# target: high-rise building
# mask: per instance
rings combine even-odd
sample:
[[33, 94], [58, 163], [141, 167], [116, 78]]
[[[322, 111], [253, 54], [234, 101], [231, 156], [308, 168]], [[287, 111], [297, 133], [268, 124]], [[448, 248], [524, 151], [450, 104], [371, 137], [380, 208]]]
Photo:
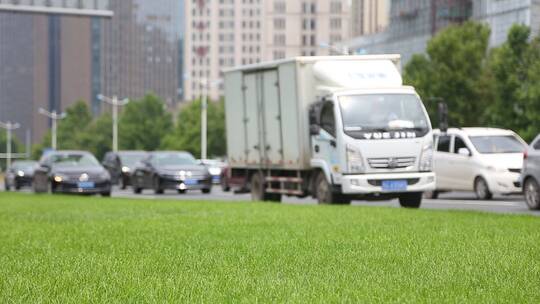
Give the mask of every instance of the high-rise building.
[[21, 129], [17, 131], [17, 136], [22, 139], [29, 133], [33, 142], [39, 141], [48, 129], [49, 122], [45, 117], [38, 115], [38, 108], [61, 111], [78, 100], [91, 100], [92, 62], [92, 38], [90, 34], [90, 19], [86, 17], [50, 15], [31, 15], [15, 13], [4, 12], [0, 14], [0, 120], [4, 121], [9, 120], [21, 123]]
[[[18, 1], [18, 5], [2, 5], [6, 0], [0, 0], [0, 120], [10, 120], [20, 122], [22, 127], [17, 134], [22, 139], [29, 129], [33, 142], [39, 142], [47, 131], [49, 122], [36, 111], [41, 107], [50, 110], [61, 111], [79, 99], [87, 101], [96, 115], [103, 110], [103, 104], [97, 100], [97, 94], [114, 95], [134, 99], [143, 97], [148, 92], [155, 93], [171, 106], [182, 100], [183, 72], [182, 62], [183, 56], [183, 0], [64, 0], [51, 2], [51, 6], [44, 6], [45, 1], [38, 0]], [[22, 14], [29, 2], [35, 3], [38, 14]], [[73, 8], [74, 3], [82, 4], [80, 8]], [[113, 18], [106, 17], [114, 14]]]
[[392, 0], [390, 8], [390, 22], [386, 30], [382, 32], [358, 37], [353, 39], [346, 43], [348, 47], [355, 50], [359, 53], [368, 53], [372, 54], [381, 53], [397, 53], [402, 55], [402, 59], [405, 63], [411, 58], [413, 54], [424, 52], [428, 41], [440, 30], [451, 24], [459, 24], [471, 18], [473, 9], [473, 0]]
[[496, 1], [486, 0], [474, 0], [473, 19], [484, 22], [491, 27], [490, 46], [497, 46], [505, 42], [509, 30], [513, 24], [522, 24], [530, 27], [533, 35], [537, 37], [540, 32], [540, 1], [536, 0], [500, 0]]
[[101, 71], [101, 93], [111, 96], [116, 95], [120, 97], [140, 98], [151, 91], [161, 97], [168, 105], [173, 106], [182, 99], [182, 51], [183, 23], [182, 19], [183, 5], [183, 0], [117, 0], [111, 2], [109, 7], [114, 13], [114, 18], [107, 20], [102, 20], [102, 31], [96, 31], [96, 35], [101, 35], [101, 58], [102, 62]]
[[351, 35], [354, 37], [372, 34], [385, 30], [388, 25], [389, 21], [390, 0], [353, 0], [351, 3]]
[[263, 61], [296, 56], [326, 55], [333, 51], [322, 46], [350, 38], [350, 9], [348, 0], [315, 0], [297, 1], [275, 0], [222, 0], [218, 1], [202, 0], [185, 1], [185, 28], [186, 32], [184, 61], [185, 71], [184, 90], [186, 99], [195, 99], [202, 95], [208, 87], [211, 99], [217, 99], [222, 93], [223, 88], [219, 81], [222, 77], [222, 69], [229, 67], [257, 63]]

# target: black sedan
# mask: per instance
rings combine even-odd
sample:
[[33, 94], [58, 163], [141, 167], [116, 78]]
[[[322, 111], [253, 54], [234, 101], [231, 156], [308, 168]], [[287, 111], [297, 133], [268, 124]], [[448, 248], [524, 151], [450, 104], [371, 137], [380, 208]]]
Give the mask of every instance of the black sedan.
[[141, 151], [120, 151], [116, 152], [108, 152], [105, 156], [103, 162], [103, 166], [110, 172], [111, 178], [113, 184], [118, 184], [121, 189], [126, 189], [131, 183], [131, 174], [134, 168], [134, 166], [147, 156], [147, 152]]
[[106, 196], [111, 196], [111, 184], [110, 175], [91, 153], [83, 151], [60, 151], [50, 153], [42, 158], [34, 174], [33, 186], [36, 193], [48, 192], [53, 193], [99, 194]]
[[144, 189], [153, 189], [156, 194], [161, 194], [167, 189], [176, 190], [180, 193], [184, 193], [188, 190], [200, 190], [204, 193], [210, 193], [212, 188], [212, 177], [207, 168], [201, 164], [188, 152], [180, 152], [172, 151], [170, 152], [151, 152], [135, 169], [132, 175], [132, 185], [134, 193], [139, 194]]
[[5, 190], [9, 191], [12, 189], [19, 190], [23, 187], [31, 187], [35, 168], [37, 166], [37, 162], [33, 161], [14, 161], [10, 167], [6, 172], [5, 181]]

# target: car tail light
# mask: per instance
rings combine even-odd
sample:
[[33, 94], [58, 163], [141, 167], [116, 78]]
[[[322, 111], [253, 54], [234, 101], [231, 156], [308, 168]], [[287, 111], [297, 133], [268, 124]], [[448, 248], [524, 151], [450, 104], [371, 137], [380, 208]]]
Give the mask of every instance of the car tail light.
[[524, 151], [523, 158], [524, 160], [528, 158], [528, 152], [526, 151]]

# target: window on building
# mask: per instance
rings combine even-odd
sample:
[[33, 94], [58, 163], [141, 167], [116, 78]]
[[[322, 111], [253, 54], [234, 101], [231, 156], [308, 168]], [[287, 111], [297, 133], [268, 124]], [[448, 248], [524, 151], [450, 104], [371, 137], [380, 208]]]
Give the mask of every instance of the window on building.
[[275, 1], [274, 4], [274, 12], [279, 13], [285, 13], [286, 11], [286, 2], [284, 1]]
[[285, 24], [285, 19], [283, 18], [275, 18], [274, 21], [274, 29], [278, 30], [282, 30], [285, 29], [286, 25]]
[[274, 35], [274, 45], [279, 46], [284, 46], [286, 43], [286, 38], [284, 34], [278, 34]]
[[342, 20], [339, 18], [332, 18], [330, 21], [330, 28], [333, 29], [341, 29], [342, 27]]
[[332, 1], [330, 5], [330, 12], [333, 14], [338, 14], [342, 13], [342, 5], [341, 1]]

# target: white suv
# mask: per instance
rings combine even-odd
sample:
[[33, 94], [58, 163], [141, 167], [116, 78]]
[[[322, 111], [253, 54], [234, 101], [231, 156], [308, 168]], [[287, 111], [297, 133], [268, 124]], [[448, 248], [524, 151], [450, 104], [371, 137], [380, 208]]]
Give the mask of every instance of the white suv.
[[508, 194], [521, 193], [520, 176], [523, 164], [523, 154], [527, 147], [526, 143], [516, 134], [509, 130], [489, 128], [452, 128], [443, 134], [438, 130], [434, 130], [434, 143], [436, 148], [434, 155], [434, 169], [437, 179], [435, 192], [431, 193], [431, 198], [436, 198], [440, 192], [453, 191], [474, 191], [478, 199], [491, 199], [494, 193], [499, 194]]

